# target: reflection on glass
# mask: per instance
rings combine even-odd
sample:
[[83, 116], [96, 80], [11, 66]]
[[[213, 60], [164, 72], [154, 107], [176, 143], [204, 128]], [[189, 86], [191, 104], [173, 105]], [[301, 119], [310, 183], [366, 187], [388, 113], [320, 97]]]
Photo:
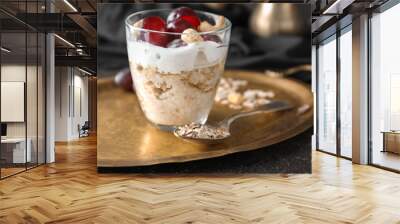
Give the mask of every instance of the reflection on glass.
[[341, 35], [340, 40], [340, 98], [340, 117], [341, 125], [340, 123], [341, 130], [340, 134], [341, 134], [340, 140], [341, 144], [340, 148], [342, 157], [343, 156], [351, 158], [352, 156], [352, 35], [351, 30]]
[[[45, 35], [32, 28], [28, 27], [5, 14], [0, 11], [0, 16], [5, 20], [13, 21], [14, 26], [10, 29], [6, 29], [10, 26], [3, 26], [0, 30], [0, 43], [2, 48], [7, 50], [1, 50], [1, 58], [0, 62], [1, 70], [1, 105], [0, 109], [1, 113], [2, 138], [0, 146], [0, 178], [2, 178], [41, 164], [45, 162], [45, 71], [44, 67], [46, 54], [45, 51]], [[10, 1], [1, 5], [11, 9], [15, 9], [21, 13], [43, 13], [45, 9], [45, 0], [27, 2], [17, 1]]]
[[[393, 169], [400, 170], [400, 155], [389, 151], [394, 151], [384, 146], [384, 137], [382, 132], [400, 131], [400, 107], [399, 103], [400, 89], [400, 64], [398, 59], [398, 55], [400, 51], [400, 45], [398, 41], [400, 38], [400, 32], [392, 27], [397, 27], [400, 20], [400, 5], [397, 5], [382, 13], [374, 15], [371, 20], [372, 32], [372, 51], [371, 58], [372, 56], [371, 93], [371, 118], [372, 124], [371, 128], [372, 138], [372, 163]], [[400, 141], [396, 141], [394, 149], [400, 149]]]
[[39, 165], [45, 163], [45, 69], [44, 71], [46, 53], [45, 55], [45, 35], [40, 33], [39, 32], [38, 39], [39, 37], [38, 44], [38, 75], [37, 79], [38, 85], [37, 87], [38, 91], [38, 99], [37, 97], [38, 103], [38, 125], [37, 146], [37, 154], [38, 152], [37, 161]]
[[27, 35], [27, 60], [28, 58], [27, 65], [27, 97], [26, 101], [27, 107], [26, 106], [27, 114], [27, 141], [29, 145], [31, 153], [30, 154], [30, 159], [27, 164], [27, 168], [33, 167], [37, 165], [37, 149], [38, 151], [37, 142], [37, 76], [38, 72], [37, 61], [38, 63], [37, 50], [37, 33], [33, 32], [29, 32]]
[[334, 36], [333, 40], [319, 46], [318, 51], [318, 89], [321, 91], [318, 91], [318, 148], [321, 150], [333, 153], [336, 153], [336, 41]]
[[26, 33], [1, 33], [1, 46], [11, 50], [8, 52], [2, 51], [1, 72], [1, 122], [5, 130], [1, 140], [1, 172], [2, 178], [25, 170], [26, 162], [29, 162], [31, 157], [30, 145], [26, 140], [25, 98], [26, 84], [26, 37]]

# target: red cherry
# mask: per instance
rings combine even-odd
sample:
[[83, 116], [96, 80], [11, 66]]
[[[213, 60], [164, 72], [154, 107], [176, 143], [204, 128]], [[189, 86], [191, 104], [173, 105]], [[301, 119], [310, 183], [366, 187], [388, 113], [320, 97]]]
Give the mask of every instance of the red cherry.
[[185, 30], [189, 28], [194, 29], [195, 29], [190, 23], [185, 20], [179, 18], [167, 24], [168, 31], [171, 32], [181, 33]]
[[166, 29], [166, 24], [164, 20], [160, 17], [156, 16], [151, 16], [143, 19], [143, 23], [142, 27], [145, 29], [147, 29], [157, 31], [165, 31]]
[[176, 39], [172, 41], [167, 45], [167, 48], [175, 48], [182, 47], [187, 45], [188, 44], [181, 39]]
[[219, 36], [211, 34], [206, 34], [202, 35], [203, 40], [206, 41], [212, 41], [218, 43], [222, 43], [222, 41]]
[[123, 88], [124, 90], [129, 91], [133, 91], [133, 83], [131, 74], [129, 69], [125, 69], [116, 74], [116, 75], [114, 79], [115, 84]]
[[197, 31], [197, 28], [200, 24], [201, 23], [200, 19], [196, 16], [182, 16], [182, 20], [183, 19], [190, 23], [190, 25], [191, 23], [194, 28], [195, 26]]
[[[164, 47], [168, 44], [169, 40], [169, 38], [168, 34], [159, 33], [148, 31], [143, 31], [142, 35], [141, 36], [142, 40], [146, 41], [152, 44], [159, 46]], [[151, 16], [143, 19], [143, 28], [146, 29], [155, 31], [166, 32], [167, 30], [165, 21], [160, 17], [156, 16]]]
[[196, 13], [190, 8], [186, 7], [179, 7], [171, 12], [168, 16], [167, 21], [167, 23], [169, 23], [177, 19], [183, 19], [190, 23], [193, 27], [197, 28], [200, 24], [201, 21], [200, 20]]

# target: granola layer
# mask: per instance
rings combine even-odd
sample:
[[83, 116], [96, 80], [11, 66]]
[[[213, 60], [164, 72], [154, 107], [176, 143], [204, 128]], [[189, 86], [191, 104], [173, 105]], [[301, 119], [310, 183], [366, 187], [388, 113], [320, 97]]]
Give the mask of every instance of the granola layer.
[[206, 121], [208, 114], [212, 107], [217, 85], [220, 77], [223, 71], [223, 62], [209, 66], [204, 67], [178, 73], [167, 73], [158, 71], [157, 68], [149, 66], [146, 67], [136, 63], [130, 62], [135, 87], [142, 109], [149, 120], [157, 124], [168, 125], [181, 125], [194, 122], [203, 123]]

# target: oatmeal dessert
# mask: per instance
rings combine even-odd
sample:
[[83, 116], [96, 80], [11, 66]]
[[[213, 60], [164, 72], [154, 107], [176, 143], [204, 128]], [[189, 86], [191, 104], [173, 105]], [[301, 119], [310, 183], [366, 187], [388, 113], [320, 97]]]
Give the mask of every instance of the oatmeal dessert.
[[[218, 83], [223, 72], [228, 48], [230, 24], [224, 17], [208, 13], [200, 17], [200, 13], [186, 7], [182, 7], [172, 11], [166, 16], [147, 16], [131, 21], [131, 27], [127, 29], [127, 44], [131, 73], [136, 92], [142, 109], [147, 119], [158, 125], [173, 126], [189, 124], [193, 122], [198, 123], [205, 123], [214, 101]], [[126, 23], [129, 24], [129, 16]], [[206, 18], [203, 22], [200, 18]]]

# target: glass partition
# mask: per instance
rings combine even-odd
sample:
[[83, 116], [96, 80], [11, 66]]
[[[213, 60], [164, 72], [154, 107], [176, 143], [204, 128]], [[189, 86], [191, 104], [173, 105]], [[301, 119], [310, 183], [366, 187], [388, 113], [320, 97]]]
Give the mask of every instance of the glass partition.
[[3, 178], [19, 172], [26, 170], [26, 162], [30, 162], [31, 156], [31, 152], [27, 141], [26, 108], [26, 96], [27, 84], [26, 86], [27, 70], [26, 62], [27, 58], [26, 37], [26, 32], [12, 32], [6, 33], [4, 31], [1, 35], [1, 46], [3, 50], [1, 52], [1, 104], [0, 108], [1, 112], [2, 136], [1, 143], [1, 174]]
[[27, 164], [28, 169], [37, 165], [38, 152], [37, 154], [38, 147], [37, 134], [38, 119], [37, 121], [38, 114], [37, 107], [38, 103], [37, 100], [38, 96], [37, 93], [38, 89], [37, 87], [38, 71], [38, 67], [37, 65], [38, 61], [38, 57], [37, 55], [38, 51], [37, 46], [38, 36], [36, 32], [27, 32], [27, 53], [28, 51], [27, 60], [27, 96], [26, 100], [27, 122], [27, 137], [28, 147], [27, 149], [31, 151], [30, 156], [31, 157]]
[[[0, 178], [4, 178], [36, 166], [45, 163], [45, 66], [46, 53], [45, 48], [46, 41], [43, 33], [9, 15], [0, 12], [0, 18], [3, 20], [12, 21], [20, 26], [9, 27], [0, 22], [0, 45], [1, 49], [0, 66], [0, 81], [1, 103], [0, 107], [1, 133], [0, 156]], [[39, 1], [29, 2], [27, 7], [26, 1], [18, 3], [18, 7], [21, 11], [31, 13], [39, 13], [42, 9], [43, 1]]]
[[337, 75], [336, 66], [336, 36], [333, 36], [326, 41], [320, 44], [317, 51], [318, 93], [318, 118], [317, 122], [318, 128], [318, 133], [317, 146], [319, 150], [325, 151], [331, 153], [336, 153], [336, 115], [336, 79]]
[[337, 35], [333, 35], [318, 45], [317, 54], [317, 69], [318, 73], [317, 80], [317, 146], [319, 150], [340, 156], [346, 158], [351, 159], [352, 155], [352, 27], [351, 24], [338, 31]]
[[371, 19], [371, 76], [370, 119], [371, 123], [370, 136], [372, 143], [370, 157], [372, 164], [396, 170], [400, 170], [400, 78], [400, 66], [398, 54], [400, 51], [400, 43], [399, 45], [400, 33], [396, 28], [400, 19], [400, 4], [399, 4], [381, 13], [373, 15]]
[[339, 59], [340, 63], [340, 114], [340, 155], [348, 158], [352, 158], [352, 37], [351, 26], [350, 26], [343, 30], [339, 39], [340, 47], [340, 55]]
[[46, 57], [45, 45], [46, 43], [45, 34], [39, 32], [38, 37], [38, 63], [37, 67], [38, 71], [37, 78], [37, 104], [38, 102], [37, 109], [37, 127], [38, 131], [37, 136], [37, 161], [39, 165], [45, 163], [46, 155], [45, 146], [46, 148], [45, 141], [45, 123], [46, 125], [45, 116], [45, 110], [46, 88], [45, 68], [46, 62], [45, 63]]

